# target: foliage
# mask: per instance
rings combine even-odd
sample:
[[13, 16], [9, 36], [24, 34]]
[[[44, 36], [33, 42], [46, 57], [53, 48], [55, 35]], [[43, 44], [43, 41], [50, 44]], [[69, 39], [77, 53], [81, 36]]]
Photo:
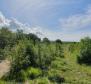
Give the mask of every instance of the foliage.
[[59, 39], [58, 39], [54, 42], [61, 44], [62, 44], [62, 41]]
[[59, 84], [66, 81], [65, 80], [62, 76], [61, 78], [61, 75], [59, 73], [53, 72], [55, 73], [51, 72], [53, 73], [49, 73], [49, 75], [48, 79], [52, 82], [58, 83]]
[[43, 38], [43, 42], [48, 44], [49, 42], [50, 44], [50, 40], [47, 38]]
[[[79, 65], [81, 64], [87, 64], [91, 65], [91, 58], [90, 60], [91, 54], [91, 39], [87, 37], [87, 38], [82, 39], [81, 42], [63, 42], [59, 39], [58, 39], [55, 41], [51, 41], [47, 38], [44, 38], [42, 42], [40, 39], [40, 38], [33, 34], [26, 34], [21, 30], [17, 30], [17, 32], [13, 32], [6, 28], [2, 28], [1, 30], [0, 28], [0, 60], [2, 60], [7, 59], [11, 61], [11, 64], [10, 71], [3, 76], [1, 82], [0, 80], [0, 84], [8, 84], [10, 80], [12, 84], [17, 82], [21, 82], [21, 84], [26, 83], [27, 81], [32, 84], [71, 84], [87, 84], [91, 83], [91, 66], [81, 65]], [[79, 64], [78, 63], [77, 62], [78, 59]], [[4, 45], [1, 45], [2, 44]]]
[[[26, 34], [21, 30], [16, 30], [18, 31], [14, 33], [6, 28], [4, 29], [0, 29], [1, 33], [0, 37], [2, 37], [2, 39], [5, 39], [1, 41], [3, 41], [3, 44], [5, 40], [5, 42], [7, 44], [2, 45], [4, 46], [0, 48], [1, 52], [0, 50], [0, 58], [2, 59], [6, 58], [10, 59], [11, 63], [11, 65], [10, 72], [6, 73], [8, 74], [1, 79], [16, 81], [17, 81], [21, 82], [26, 80], [29, 79], [35, 79], [39, 77], [46, 76], [47, 76], [47, 73], [51, 66], [52, 60], [53, 62], [56, 58], [57, 57], [61, 57], [62, 55], [62, 50], [60, 42], [54, 43], [54, 45], [47, 39], [49, 38], [44, 38], [42, 43], [40, 39], [41, 38], [39, 38], [35, 35], [31, 33], [30, 34]], [[29, 68], [30, 67], [32, 68]]]
[[9, 30], [7, 29], [9, 28], [4, 28], [0, 29], [0, 48], [4, 49], [6, 46], [12, 46], [13, 45], [15, 41], [14, 40], [15, 38], [13, 33]]
[[81, 65], [83, 63], [89, 65], [91, 64], [91, 39], [88, 37], [87, 37], [81, 40], [81, 49], [80, 54], [78, 58], [78, 61]]
[[28, 68], [27, 70], [27, 74], [30, 79], [34, 79], [37, 78], [42, 75], [42, 71], [40, 69], [31, 67], [32, 68]]

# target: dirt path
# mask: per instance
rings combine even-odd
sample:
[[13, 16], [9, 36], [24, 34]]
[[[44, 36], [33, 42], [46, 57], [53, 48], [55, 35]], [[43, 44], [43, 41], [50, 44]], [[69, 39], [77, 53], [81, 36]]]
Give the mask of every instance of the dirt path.
[[6, 60], [5, 60], [1, 62], [0, 65], [0, 78], [6, 73], [10, 70], [10, 61]]

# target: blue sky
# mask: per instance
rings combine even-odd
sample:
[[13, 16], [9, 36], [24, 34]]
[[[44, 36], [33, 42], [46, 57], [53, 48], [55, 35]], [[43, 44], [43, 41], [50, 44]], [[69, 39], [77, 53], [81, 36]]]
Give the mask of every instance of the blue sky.
[[[67, 41], [77, 41], [81, 38], [85, 37], [86, 36], [91, 36], [91, 19], [90, 21], [91, 15], [91, 0], [0, 0], [0, 10], [4, 15], [7, 19], [15, 18], [22, 23], [26, 23], [30, 25], [31, 27], [35, 26], [42, 29], [42, 32], [44, 32], [46, 31], [48, 35], [47, 34], [48, 38], [49, 38], [53, 40], [58, 38]], [[27, 31], [27, 28], [26, 29]]]

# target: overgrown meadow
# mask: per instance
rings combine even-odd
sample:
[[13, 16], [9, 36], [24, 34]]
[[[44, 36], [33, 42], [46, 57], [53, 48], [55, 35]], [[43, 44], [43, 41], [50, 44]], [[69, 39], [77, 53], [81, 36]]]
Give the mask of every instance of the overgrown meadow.
[[17, 30], [17, 32], [13, 32], [11, 31], [7, 28], [1, 28], [0, 31], [0, 62], [2, 62], [4, 60], [9, 60], [10, 62], [10, 70], [6, 73], [0, 78], [0, 84], [40, 84], [91, 84], [91, 38], [87, 37], [84, 38], [79, 41], [81, 42], [64, 42], [59, 39], [55, 40], [56, 41], [51, 41], [47, 38], [44, 38], [42, 41], [40, 38], [33, 34], [32, 33], [28, 34], [23, 33], [23, 31], [21, 30]]

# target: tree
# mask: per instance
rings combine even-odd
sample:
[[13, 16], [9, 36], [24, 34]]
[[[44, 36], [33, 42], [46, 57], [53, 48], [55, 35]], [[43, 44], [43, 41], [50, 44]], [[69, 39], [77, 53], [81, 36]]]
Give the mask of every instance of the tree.
[[16, 33], [16, 40], [20, 40], [24, 39], [24, 35], [23, 30], [19, 30], [19, 28]]
[[58, 39], [54, 42], [61, 44], [62, 44], [62, 41], [59, 39]]
[[32, 40], [34, 45], [38, 42], [40, 42], [42, 40], [38, 37], [36, 37], [38, 36], [32, 33], [29, 33], [27, 36], [28, 39]]
[[0, 48], [4, 49], [6, 46], [11, 45], [13, 38], [13, 33], [7, 28], [3, 28], [1, 29], [0, 30]]
[[46, 43], [50, 43], [50, 40], [47, 38], [43, 38], [43, 42]]

